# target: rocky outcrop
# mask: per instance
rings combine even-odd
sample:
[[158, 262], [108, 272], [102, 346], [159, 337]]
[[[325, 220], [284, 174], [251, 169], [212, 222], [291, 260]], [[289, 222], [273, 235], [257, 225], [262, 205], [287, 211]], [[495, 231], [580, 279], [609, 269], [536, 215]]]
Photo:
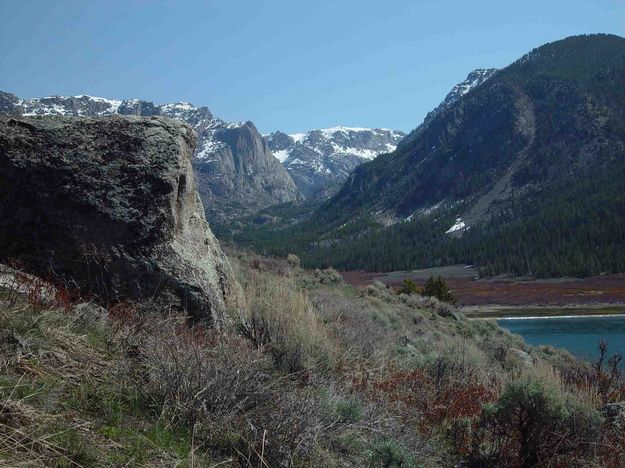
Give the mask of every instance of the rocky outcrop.
[[41, 275], [53, 275], [107, 300], [138, 299], [155, 299], [163, 305], [185, 310], [194, 317], [208, 320], [218, 325], [224, 322], [227, 308], [242, 305], [239, 289], [228, 262], [206, 222], [203, 207], [197, 192], [191, 163], [196, 138], [191, 128], [182, 122], [158, 117], [117, 116], [93, 118], [47, 117], [0, 118], [0, 260], [17, 259], [32, 272]]
[[301, 197], [291, 177], [273, 155], [266, 142], [251, 121], [241, 124], [228, 124], [213, 128], [212, 144], [208, 150], [199, 152], [194, 164], [202, 197], [210, 217], [221, 222], [280, 203], [297, 200]]
[[20, 100], [15, 95], [8, 93], [0, 91], [0, 115], [9, 116], [19, 116], [23, 113], [23, 109], [20, 105]]
[[527, 367], [533, 367], [533, 360], [530, 354], [526, 352], [516, 348], [510, 348], [506, 350], [505, 356], [505, 360], [508, 364]]
[[211, 223], [228, 224], [234, 217], [246, 215], [268, 206], [300, 199], [300, 195], [293, 180], [286, 170], [274, 157], [252, 122], [226, 122], [213, 116], [207, 107], [198, 107], [186, 102], [157, 105], [150, 101], [135, 99], [118, 100], [85, 95], [71, 96], [54, 96], [39, 98], [21, 99], [12, 94], [0, 92], [0, 116], [37, 116], [41, 115], [88, 116], [128, 115], [145, 116], [162, 116], [184, 121], [196, 131], [198, 141], [194, 154], [193, 163], [198, 175], [197, 186]]

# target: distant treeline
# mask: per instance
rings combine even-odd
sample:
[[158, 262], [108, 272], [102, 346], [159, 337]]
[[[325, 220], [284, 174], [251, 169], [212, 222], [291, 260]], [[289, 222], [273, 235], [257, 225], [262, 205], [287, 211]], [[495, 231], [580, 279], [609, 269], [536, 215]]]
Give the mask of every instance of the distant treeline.
[[232, 237], [236, 243], [253, 248], [264, 254], [281, 256], [295, 252], [307, 267], [333, 267], [341, 269], [363, 269], [371, 271], [393, 271], [465, 263], [475, 264], [484, 276], [504, 274], [544, 277], [565, 276], [584, 276], [625, 271], [625, 168], [620, 172], [593, 173], [593, 177], [576, 177], [538, 192], [518, 205], [508, 202], [495, 218], [484, 224], [474, 226], [459, 239], [454, 239], [444, 233], [456, 219], [450, 212], [384, 227], [367, 217], [330, 227], [322, 220], [330, 218], [327, 213], [287, 228], [263, 227], [247, 228]]

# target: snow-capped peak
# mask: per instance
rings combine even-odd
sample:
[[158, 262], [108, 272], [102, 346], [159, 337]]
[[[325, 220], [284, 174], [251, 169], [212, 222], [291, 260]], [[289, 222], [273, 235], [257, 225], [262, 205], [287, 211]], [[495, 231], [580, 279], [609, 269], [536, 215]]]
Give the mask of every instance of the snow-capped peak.
[[356, 127], [352, 127], [337, 126], [333, 127], [324, 129], [320, 129], [319, 131], [325, 134], [334, 134], [338, 132], [344, 133], [355, 132], [365, 132], [373, 130], [369, 128]]
[[212, 161], [218, 151], [222, 150], [226, 146], [220, 139], [219, 133], [227, 129], [235, 129], [245, 125], [245, 122], [226, 122], [213, 116], [206, 107], [197, 107], [190, 103], [185, 101], [156, 105], [152, 102], [138, 99], [110, 99], [83, 94], [73, 96], [50, 96], [42, 98], [19, 99], [16, 105], [20, 107], [22, 115], [30, 116], [35, 115], [92, 116], [104, 116], [116, 114], [131, 115], [158, 115], [185, 121], [195, 130], [198, 136], [195, 158], [204, 162]]
[[296, 143], [303, 141], [306, 136], [306, 133], [296, 133], [288, 135], [293, 139], [293, 141]]
[[470, 73], [465, 80], [455, 85], [442, 103], [447, 106], [459, 99], [470, 91], [484, 82], [494, 74], [498, 69], [476, 69]]
[[174, 103], [166, 104], [159, 106], [162, 110], [167, 112], [176, 111], [187, 111], [196, 109], [196, 107], [191, 104], [187, 102], [178, 102]]
[[293, 177], [303, 193], [308, 194], [328, 182], [342, 182], [357, 165], [367, 160], [373, 159], [380, 154], [394, 151], [398, 143], [406, 134], [388, 129], [339, 126], [312, 130], [304, 133], [294, 133], [289, 135], [278, 131], [264, 136], [275, 157], [282, 162]]
[[400, 146], [405, 146], [409, 144], [414, 140], [421, 130], [427, 127], [437, 115], [445, 110], [472, 90], [481, 85], [485, 82], [499, 70], [497, 69], [476, 69], [469, 73], [465, 80], [455, 85], [440, 104], [433, 110], [428, 113], [422, 123], [417, 127], [401, 142]]

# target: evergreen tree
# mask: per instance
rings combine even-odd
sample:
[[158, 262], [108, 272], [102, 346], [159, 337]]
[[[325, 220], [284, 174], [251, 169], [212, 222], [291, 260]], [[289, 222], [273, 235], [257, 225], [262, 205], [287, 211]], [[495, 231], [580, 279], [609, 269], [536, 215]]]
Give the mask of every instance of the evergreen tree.
[[403, 284], [403, 286], [399, 289], [398, 294], [416, 295], [421, 293], [421, 289], [419, 288], [415, 282], [409, 279], [404, 279]]
[[431, 296], [435, 297], [441, 301], [446, 302], [451, 304], [455, 304], [456, 300], [443, 279], [439, 276], [437, 277], [431, 276], [426, 283], [421, 292], [421, 296]]

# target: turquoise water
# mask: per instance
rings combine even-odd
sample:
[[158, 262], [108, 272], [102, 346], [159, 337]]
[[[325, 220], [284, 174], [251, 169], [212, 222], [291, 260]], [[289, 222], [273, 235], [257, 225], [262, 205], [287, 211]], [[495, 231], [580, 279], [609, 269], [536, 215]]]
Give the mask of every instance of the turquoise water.
[[608, 344], [608, 352], [610, 356], [615, 352], [619, 352], [625, 356], [625, 316], [614, 316], [602, 317], [569, 317], [522, 319], [499, 319], [498, 324], [516, 334], [522, 335], [527, 343], [533, 345], [549, 345], [566, 349], [579, 358], [587, 360], [595, 360], [598, 355], [598, 345], [601, 338], [605, 339]]

